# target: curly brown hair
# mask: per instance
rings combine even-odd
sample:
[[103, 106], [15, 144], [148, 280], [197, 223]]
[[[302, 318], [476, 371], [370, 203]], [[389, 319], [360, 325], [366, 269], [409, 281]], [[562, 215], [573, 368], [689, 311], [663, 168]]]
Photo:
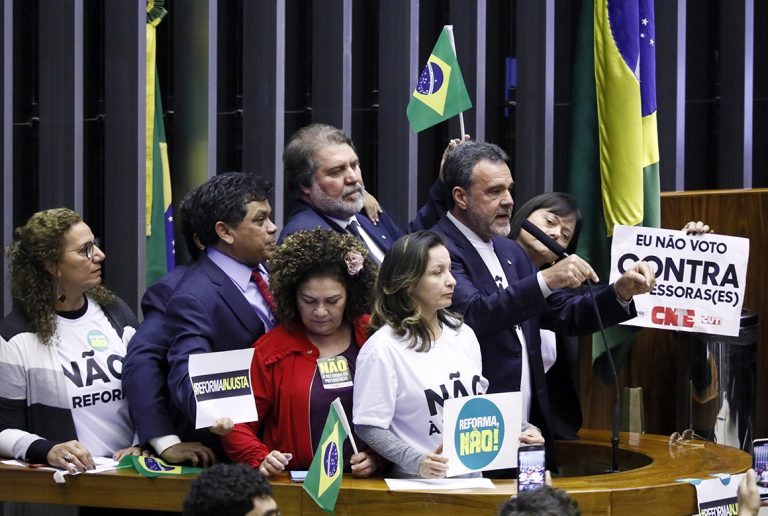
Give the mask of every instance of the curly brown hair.
[[[312, 277], [332, 277], [344, 285], [347, 297], [344, 320], [350, 322], [362, 315], [369, 313], [372, 289], [376, 275], [376, 266], [367, 255], [367, 249], [354, 236], [325, 229], [315, 229], [308, 231], [302, 231], [289, 235], [277, 249], [268, 263], [270, 268], [270, 286], [276, 306], [276, 314], [281, 323], [290, 328], [300, 322], [300, 314], [297, 303], [297, 293], [300, 286]], [[356, 252], [365, 258], [362, 269], [352, 277], [348, 271], [345, 258], [350, 251]]]
[[[54, 276], [46, 270], [46, 265], [58, 263], [62, 255], [65, 235], [73, 225], [82, 221], [82, 217], [77, 213], [67, 208], [56, 208], [38, 212], [32, 215], [24, 225], [15, 229], [14, 240], [8, 247], [6, 251], [10, 261], [11, 283], [11, 292], [14, 304], [26, 316], [35, 332], [44, 344], [50, 344], [56, 331], [54, 302], [56, 295], [56, 282]], [[117, 296], [101, 285], [89, 290], [87, 294], [103, 307], [117, 302]]]

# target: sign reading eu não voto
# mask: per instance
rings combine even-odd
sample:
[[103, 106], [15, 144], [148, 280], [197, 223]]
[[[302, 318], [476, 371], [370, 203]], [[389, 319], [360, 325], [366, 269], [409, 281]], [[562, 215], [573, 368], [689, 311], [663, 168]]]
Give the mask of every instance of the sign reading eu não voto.
[[250, 373], [250, 368], [254, 352], [253, 348], [221, 352], [193, 354], [189, 356], [189, 375], [197, 405], [196, 416], [196, 429], [212, 426], [219, 417], [229, 417], [236, 423], [257, 421], [258, 417], [253, 394]]
[[623, 323], [628, 325], [730, 336], [738, 335], [745, 288], [749, 253], [749, 240], [745, 238], [712, 234], [687, 235], [684, 231], [616, 225], [614, 231], [611, 253], [610, 283], [614, 282], [637, 262], [643, 260], [650, 264], [656, 277], [656, 285], [649, 294], [635, 296], [634, 301], [638, 316]]
[[443, 426], [444, 430], [443, 453], [449, 460], [448, 477], [475, 472], [515, 467], [517, 463], [517, 452], [521, 427], [521, 394], [517, 392], [472, 396], [455, 399], [446, 399], [443, 412]]

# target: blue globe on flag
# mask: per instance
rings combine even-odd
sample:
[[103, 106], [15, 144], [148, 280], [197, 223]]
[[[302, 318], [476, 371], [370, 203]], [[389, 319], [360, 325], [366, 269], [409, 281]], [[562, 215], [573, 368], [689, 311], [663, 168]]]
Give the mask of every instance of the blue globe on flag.
[[330, 442], [326, 448], [324, 455], [323, 462], [323, 467], [327, 476], [334, 477], [339, 465], [339, 456], [338, 449], [335, 442]]
[[428, 62], [419, 78], [416, 87], [417, 92], [423, 95], [430, 95], [440, 90], [444, 82], [444, 74], [439, 64], [430, 61]]

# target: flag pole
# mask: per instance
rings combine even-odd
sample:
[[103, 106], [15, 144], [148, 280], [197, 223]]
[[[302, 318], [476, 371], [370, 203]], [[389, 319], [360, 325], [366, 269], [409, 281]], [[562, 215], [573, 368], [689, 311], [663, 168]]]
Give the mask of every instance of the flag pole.
[[[445, 28], [448, 33], [450, 42], [457, 62], [458, 62], [458, 57], [456, 53], [456, 48], [454, 38], [453, 29], [453, 25], [446, 25]], [[463, 112], [459, 112], [460, 129], [461, 133], [459, 137], [462, 141], [465, 133], [465, 127], [464, 123]]]
[[339, 397], [338, 397], [333, 400], [331, 404], [333, 409], [335, 409], [340, 421], [350, 440], [353, 450], [355, 454], [359, 453], [355, 440], [353, 435], [344, 409]]

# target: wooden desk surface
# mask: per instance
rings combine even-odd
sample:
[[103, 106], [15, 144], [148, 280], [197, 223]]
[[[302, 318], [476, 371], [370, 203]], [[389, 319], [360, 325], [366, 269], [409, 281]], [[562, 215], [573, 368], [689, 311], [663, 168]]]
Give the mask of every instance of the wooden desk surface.
[[[691, 515], [696, 511], [696, 494], [692, 486], [675, 482], [678, 477], [706, 478], [710, 473], [721, 472], [734, 474], [745, 471], [751, 464], [751, 456], [737, 449], [708, 443], [704, 446], [676, 445], [670, 447], [666, 436], [621, 434], [619, 468], [632, 467], [636, 469], [613, 474], [588, 474], [603, 471], [610, 463], [609, 431], [582, 430], [580, 440], [560, 443], [559, 450], [564, 473], [581, 475], [555, 478], [554, 486], [565, 490], [578, 501], [582, 514]], [[65, 485], [54, 484], [51, 472], [0, 465], [0, 500], [13, 501], [179, 511], [193, 476], [149, 479], [124, 470], [68, 477]], [[381, 478], [360, 480], [349, 476], [344, 478], [335, 514], [410, 514], [431, 515], [494, 514], [501, 503], [516, 492], [515, 481], [495, 481], [497, 490], [470, 490], [446, 492], [390, 492]], [[302, 489], [300, 484], [292, 484], [286, 474], [271, 479], [275, 497], [283, 514], [324, 514]]]

